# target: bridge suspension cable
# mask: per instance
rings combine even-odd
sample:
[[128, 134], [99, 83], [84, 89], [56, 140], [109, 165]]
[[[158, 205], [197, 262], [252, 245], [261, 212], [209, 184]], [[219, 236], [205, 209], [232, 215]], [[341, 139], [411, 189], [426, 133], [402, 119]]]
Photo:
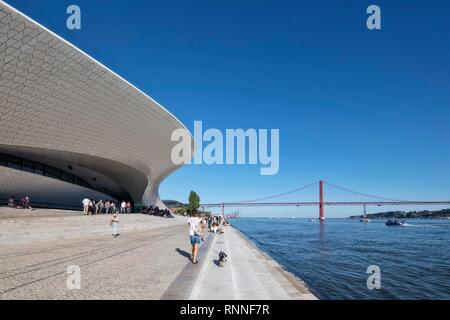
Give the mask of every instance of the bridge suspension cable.
[[[422, 205], [450, 205], [450, 200], [440, 201], [413, 201], [392, 199], [360, 192], [343, 187], [324, 181], [319, 181], [285, 192], [269, 196], [262, 198], [243, 201], [215, 203], [205, 203], [200, 205], [203, 207], [217, 207], [222, 208], [222, 215], [224, 212], [224, 207], [253, 207], [292, 206], [319, 206], [319, 217], [323, 222], [324, 216], [324, 206], [365, 206], [370, 205], [375, 206], [389, 206]], [[319, 196], [318, 201], [271, 202], [264, 202], [264, 201], [284, 196], [307, 189], [315, 185], [319, 185]], [[323, 187], [325, 185], [355, 195], [367, 197], [373, 199], [369, 201], [365, 200], [339, 201], [330, 201], [329, 199], [325, 199]]]
[[294, 193], [295, 193], [302, 190], [307, 189], [313, 186], [318, 184], [318, 182], [314, 182], [314, 183], [309, 184], [289, 191], [278, 194], [273, 195], [262, 198], [249, 200], [243, 201], [235, 201], [232, 203], [247, 203], [258, 202], [272, 199], [277, 198]]
[[340, 190], [345, 191], [350, 193], [375, 199], [384, 201], [395, 202], [407, 202], [409, 201], [396, 199], [387, 198], [379, 196], [369, 194], [356, 191], [330, 183], [326, 181], [324, 181], [324, 184]]

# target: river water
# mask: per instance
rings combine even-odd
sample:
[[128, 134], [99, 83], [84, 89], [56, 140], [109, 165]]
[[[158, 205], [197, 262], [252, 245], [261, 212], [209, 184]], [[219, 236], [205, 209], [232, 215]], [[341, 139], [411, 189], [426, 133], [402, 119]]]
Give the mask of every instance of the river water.
[[[450, 220], [409, 220], [406, 227], [387, 227], [384, 220], [362, 223], [357, 220], [343, 219], [328, 219], [323, 223], [311, 222], [307, 219], [237, 219], [232, 221], [233, 226], [240, 230], [261, 249], [275, 259], [288, 270], [305, 281], [313, 293], [322, 299], [450, 299]], [[367, 284], [368, 277], [367, 268], [372, 265], [380, 267], [380, 289], [369, 290]]]

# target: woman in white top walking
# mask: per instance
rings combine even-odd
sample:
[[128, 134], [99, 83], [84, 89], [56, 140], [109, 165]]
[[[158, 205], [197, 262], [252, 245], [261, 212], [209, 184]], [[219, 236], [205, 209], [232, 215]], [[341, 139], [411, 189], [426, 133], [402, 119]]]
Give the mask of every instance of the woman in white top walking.
[[197, 257], [198, 251], [198, 247], [204, 238], [202, 234], [201, 233], [200, 218], [195, 215], [197, 214], [193, 214], [188, 220], [189, 230], [190, 240], [192, 247], [192, 261], [193, 265], [198, 263]]

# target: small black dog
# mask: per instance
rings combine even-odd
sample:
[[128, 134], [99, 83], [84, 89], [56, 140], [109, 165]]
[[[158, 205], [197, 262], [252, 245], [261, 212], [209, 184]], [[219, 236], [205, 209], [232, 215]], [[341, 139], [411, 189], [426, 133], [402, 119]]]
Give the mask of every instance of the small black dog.
[[220, 267], [224, 267], [224, 265], [227, 259], [227, 256], [225, 252], [221, 251], [219, 254], [219, 257], [218, 262]]

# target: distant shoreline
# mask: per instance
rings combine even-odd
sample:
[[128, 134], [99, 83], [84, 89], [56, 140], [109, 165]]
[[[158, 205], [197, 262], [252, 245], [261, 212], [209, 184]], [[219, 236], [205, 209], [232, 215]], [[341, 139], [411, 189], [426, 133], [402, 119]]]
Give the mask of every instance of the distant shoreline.
[[351, 216], [350, 215], [349, 219], [360, 219], [364, 217], [371, 219], [450, 219], [450, 209], [444, 209], [437, 211], [430, 211], [426, 210], [422, 211], [409, 211], [411, 212], [395, 211], [383, 212], [371, 214]]

